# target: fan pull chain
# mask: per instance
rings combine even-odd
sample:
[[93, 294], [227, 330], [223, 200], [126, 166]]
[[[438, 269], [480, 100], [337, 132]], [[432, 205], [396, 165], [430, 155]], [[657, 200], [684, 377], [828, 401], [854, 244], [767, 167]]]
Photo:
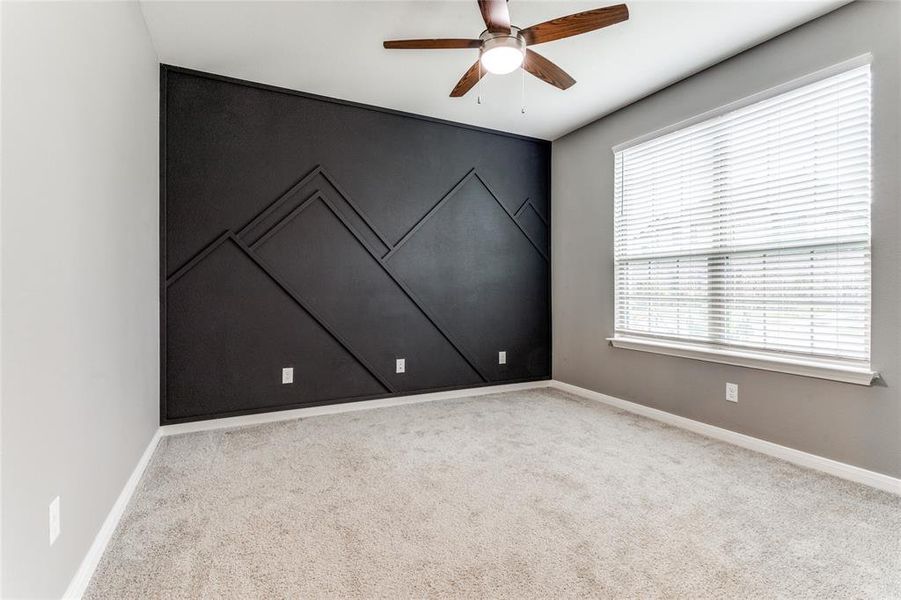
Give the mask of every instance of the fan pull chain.
[[482, 82], [481, 59], [481, 52], [480, 50], [478, 61], [478, 76], [479, 74], [477, 85], [477, 104], [482, 104], [481, 93]]
[[525, 102], [524, 86], [525, 76], [525, 71], [524, 67], [521, 67], [521, 113], [524, 114], [526, 113]]

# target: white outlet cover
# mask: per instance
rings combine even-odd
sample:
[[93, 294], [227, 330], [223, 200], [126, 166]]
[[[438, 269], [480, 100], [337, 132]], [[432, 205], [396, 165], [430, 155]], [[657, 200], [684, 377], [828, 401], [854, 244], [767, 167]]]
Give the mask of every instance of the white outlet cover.
[[61, 527], [60, 516], [60, 497], [57, 495], [49, 505], [49, 544], [52, 546], [60, 534]]
[[400, 374], [405, 373], [405, 359], [403, 358], [399, 358], [397, 359], [396, 360], [396, 373]]
[[732, 402], [738, 402], [738, 385], [733, 383], [726, 383], [726, 400]]
[[498, 354], [498, 364], [502, 365], [506, 364], [507, 360], [506, 351], [499, 351]]
[[294, 371], [293, 367], [286, 367], [282, 369], [282, 384], [292, 384], [294, 380]]

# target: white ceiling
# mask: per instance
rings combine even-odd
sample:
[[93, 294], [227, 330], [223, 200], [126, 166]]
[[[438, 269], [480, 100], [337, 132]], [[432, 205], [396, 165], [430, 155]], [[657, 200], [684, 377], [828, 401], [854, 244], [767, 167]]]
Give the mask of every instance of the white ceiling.
[[[476, 59], [478, 50], [387, 51], [380, 44], [385, 39], [444, 37], [476, 37], [484, 29], [475, 0], [425, 1], [308, 1], [292, 2], [143, 0], [144, 14], [161, 62], [264, 83], [551, 140], [713, 64], [847, 3], [850, 0], [762, 1], [628, 1], [631, 20], [601, 30], [534, 47], [574, 76], [578, 84], [563, 92], [526, 74], [524, 87], [526, 114], [521, 114], [522, 77], [518, 74], [486, 77], [482, 83], [482, 104], [477, 104], [475, 92], [457, 100], [447, 96], [457, 81]], [[617, 0], [588, 2], [511, 0], [509, 6], [513, 24], [522, 27], [594, 7], [615, 4]]]

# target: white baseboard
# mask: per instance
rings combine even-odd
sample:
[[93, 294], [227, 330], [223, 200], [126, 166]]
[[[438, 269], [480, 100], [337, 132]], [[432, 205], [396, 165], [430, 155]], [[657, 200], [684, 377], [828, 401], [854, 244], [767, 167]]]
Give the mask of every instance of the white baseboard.
[[163, 436], [202, 431], [239, 427], [295, 419], [320, 415], [334, 414], [427, 402], [485, 395], [497, 393], [549, 387], [551, 383], [550, 379], [530, 382], [498, 385], [447, 391], [418, 394], [336, 404], [215, 419], [167, 425], [161, 427]]
[[63, 599], [68, 600], [77, 600], [82, 597], [127, 506], [161, 438], [161, 429], [158, 427], [107, 516], [64, 594]]
[[552, 380], [550, 387], [602, 403], [696, 433], [790, 462], [797, 465], [815, 470], [892, 493], [901, 495], [901, 479], [896, 478], [830, 459], [694, 420], [559, 381]]

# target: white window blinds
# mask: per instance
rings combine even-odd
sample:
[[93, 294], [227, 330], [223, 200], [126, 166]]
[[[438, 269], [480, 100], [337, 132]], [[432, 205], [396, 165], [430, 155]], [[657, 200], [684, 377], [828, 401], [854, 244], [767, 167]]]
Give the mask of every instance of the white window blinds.
[[870, 353], [870, 67], [866, 64], [615, 152], [615, 336], [700, 344], [711, 349], [743, 349], [784, 358], [818, 357], [868, 369]]

